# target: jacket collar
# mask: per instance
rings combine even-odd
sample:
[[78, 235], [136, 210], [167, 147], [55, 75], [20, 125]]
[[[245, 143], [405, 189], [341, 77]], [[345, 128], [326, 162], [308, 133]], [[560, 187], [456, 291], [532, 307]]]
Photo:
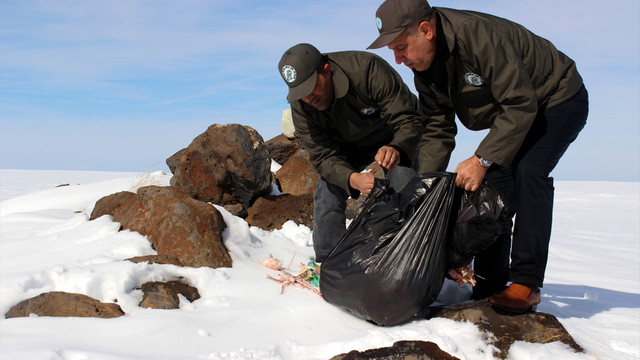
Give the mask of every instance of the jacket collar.
[[333, 82], [334, 92], [335, 98], [338, 99], [344, 97], [347, 93], [349, 89], [349, 81], [347, 76], [342, 69], [335, 62], [331, 61], [331, 68], [333, 72], [332, 78]]

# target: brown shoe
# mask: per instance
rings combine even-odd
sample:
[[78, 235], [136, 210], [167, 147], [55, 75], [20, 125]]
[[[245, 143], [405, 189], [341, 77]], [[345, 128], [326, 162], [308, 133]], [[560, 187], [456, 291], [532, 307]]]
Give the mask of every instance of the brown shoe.
[[488, 300], [491, 304], [500, 309], [516, 313], [523, 313], [531, 309], [535, 311], [537, 303], [538, 305], [541, 300], [539, 291], [534, 291], [528, 286], [516, 283], [512, 283], [509, 287], [500, 293], [489, 297]]

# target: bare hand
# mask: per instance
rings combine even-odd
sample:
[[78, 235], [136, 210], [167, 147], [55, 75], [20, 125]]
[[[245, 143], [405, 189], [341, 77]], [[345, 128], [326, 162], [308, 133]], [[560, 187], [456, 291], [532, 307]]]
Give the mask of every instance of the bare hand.
[[392, 146], [387, 146], [385, 145], [380, 148], [377, 153], [374, 159], [381, 166], [388, 170], [392, 170], [400, 161], [400, 152]]
[[481, 165], [477, 157], [474, 155], [460, 163], [459, 163], [455, 171], [457, 173], [456, 184], [458, 187], [463, 188], [468, 191], [476, 191], [479, 187], [486, 173], [487, 169]]
[[361, 193], [366, 196], [370, 193], [374, 186], [374, 181], [375, 177], [373, 173], [359, 173], [355, 172], [350, 175], [349, 180], [349, 184], [352, 188], [357, 190]]

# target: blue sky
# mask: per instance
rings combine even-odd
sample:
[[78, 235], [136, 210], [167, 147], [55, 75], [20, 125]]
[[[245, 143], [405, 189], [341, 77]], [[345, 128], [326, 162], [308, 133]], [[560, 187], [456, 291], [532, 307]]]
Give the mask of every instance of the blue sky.
[[[309, 2], [289, 0], [178, 0], [120, 0], [98, 1], [76, 0], [0, 0], [0, 168], [31, 169], [128, 171], [168, 170], [164, 160], [186, 146], [212, 123], [236, 123], [256, 128], [266, 141], [279, 134], [282, 111], [287, 107], [286, 88], [276, 68], [285, 49], [300, 42], [311, 42], [323, 52], [365, 49], [377, 35], [373, 16], [381, 1], [363, 0]], [[636, 0], [593, 1], [431, 0], [433, 6], [478, 10], [514, 20], [551, 41], [576, 62], [590, 93], [590, 114], [587, 125], [553, 173], [557, 180], [593, 180], [640, 181], [640, 3]], [[450, 169], [474, 152], [483, 134], [469, 132], [461, 127]], [[374, 51], [393, 64], [413, 90], [413, 76], [404, 66], [395, 65], [391, 52], [385, 48]]]

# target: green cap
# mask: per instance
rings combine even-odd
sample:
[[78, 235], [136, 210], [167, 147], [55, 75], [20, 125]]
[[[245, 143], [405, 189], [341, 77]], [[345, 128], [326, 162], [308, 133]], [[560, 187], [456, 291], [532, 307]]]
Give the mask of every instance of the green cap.
[[410, 26], [415, 24], [427, 18], [433, 11], [427, 0], [386, 0], [381, 4], [376, 13], [376, 23], [380, 36], [366, 49], [376, 49], [387, 45], [392, 42], [406, 29]]
[[316, 84], [316, 72], [322, 61], [322, 54], [312, 44], [300, 43], [285, 51], [278, 65], [279, 71], [283, 79], [289, 88], [289, 93], [287, 98], [289, 102], [298, 100], [310, 94], [313, 90]]

